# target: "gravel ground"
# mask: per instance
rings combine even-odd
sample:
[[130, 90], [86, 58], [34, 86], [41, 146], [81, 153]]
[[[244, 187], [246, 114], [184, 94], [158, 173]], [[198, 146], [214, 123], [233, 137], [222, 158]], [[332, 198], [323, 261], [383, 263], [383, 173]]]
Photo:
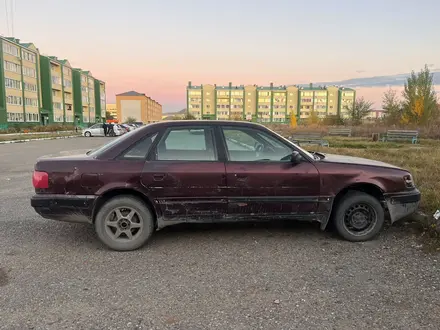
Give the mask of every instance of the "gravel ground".
[[64, 140], [42, 141], [0, 146], [0, 329], [355, 329], [440, 329], [440, 256], [422, 253], [415, 234], [400, 226], [390, 227], [374, 241], [355, 244], [340, 240], [335, 234], [321, 231], [315, 225], [282, 223], [251, 225], [242, 224], [171, 227], [157, 233], [146, 247], [135, 252], [121, 253], [109, 251], [99, 243], [92, 227], [45, 220], [36, 215], [30, 206], [29, 199], [32, 194], [31, 175], [36, 158], [43, 155], [55, 155], [82, 152], [105, 142], [105, 138], [77, 138]]

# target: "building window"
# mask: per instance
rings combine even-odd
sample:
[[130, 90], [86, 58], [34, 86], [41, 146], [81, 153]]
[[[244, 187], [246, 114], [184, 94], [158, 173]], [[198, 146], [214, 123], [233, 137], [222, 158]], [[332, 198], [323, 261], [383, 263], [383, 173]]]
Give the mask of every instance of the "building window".
[[12, 113], [8, 112], [7, 115], [7, 121], [10, 122], [23, 122], [23, 119], [24, 117], [22, 112], [16, 113]]
[[20, 65], [4, 60], [5, 70], [16, 73], [20, 73], [20, 69], [21, 69]]
[[25, 82], [24, 84], [24, 88], [26, 91], [33, 92], [37, 92], [37, 85], [35, 84], [33, 84]]
[[36, 71], [35, 69], [23, 66], [23, 75], [28, 76], [34, 78], [36, 78]]
[[52, 84], [62, 85], [61, 84], [61, 77], [57, 76], [52, 76]]
[[64, 117], [62, 113], [61, 114], [59, 113], [54, 113], [54, 121], [57, 122], [62, 122], [64, 121]]
[[19, 54], [18, 47], [15, 46], [5, 42], [3, 42], [3, 50], [4, 52], [9, 54], [15, 56], [19, 57]]
[[38, 99], [34, 98], [27, 98], [26, 96], [25, 101], [25, 105], [31, 107], [38, 107]]
[[34, 54], [23, 50], [22, 52], [23, 56], [23, 59], [33, 63], [36, 63], [36, 55]]
[[39, 122], [39, 114], [37, 113], [26, 113], [26, 121], [29, 122]]
[[68, 87], [68, 88], [72, 87], [72, 83], [71, 80], [65, 79], [64, 80], [64, 87]]
[[5, 86], [8, 88], [21, 90], [21, 81], [16, 80], [8, 78], [5, 78]]
[[63, 72], [64, 76], [66, 76], [70, 77], [71, 75], [71, 69], [67, 67], [63, 67]]
[[5, 103], [12, 105], [22, 105], [22, 97], [9, 95], [6, 100], [8, 101]]
[[63, 108], [62, 103], [58, 102], [53, 102], [53, 108], [57, 110], [62, 110]]

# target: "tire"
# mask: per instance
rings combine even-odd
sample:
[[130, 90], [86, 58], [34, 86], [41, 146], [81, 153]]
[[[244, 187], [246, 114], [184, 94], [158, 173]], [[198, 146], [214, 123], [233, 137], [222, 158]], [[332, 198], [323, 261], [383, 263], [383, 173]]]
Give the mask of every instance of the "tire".
[[91, 137], [91, 133], [89, 132], [85, 132], [84, 135], [86, 137]]
[[336, 208], [333, 219], [334, 226], [339, 234], [345, 239], [349, 241], [356, 242], [368, 241], [375, 237], [383, 228], [385, 220], [384, 210], [380, 202], [374, 197], [368, 194], [360, 192], [348, 192], [339, 203]]
[[[145, 203], [136, 197], [126, 196], [119, 196], [108, 200], [99, 210], [95, 218], [95, 230], [100, 240], [110, 249], [118, 251], [128, 251], [135, 250], [143, 246], [151, 236], [154, 231], [154, 217], [152, 213]], [[133, 218], [129, 219], [131, 213]]]

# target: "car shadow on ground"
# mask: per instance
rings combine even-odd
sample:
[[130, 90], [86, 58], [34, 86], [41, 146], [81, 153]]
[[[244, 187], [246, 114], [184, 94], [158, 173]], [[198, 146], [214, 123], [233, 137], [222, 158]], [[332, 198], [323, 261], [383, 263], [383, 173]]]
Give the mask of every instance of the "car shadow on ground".
[[[200, 243], [209, 244], [210, 241], [214, 242], [223, 241], [227, 242], [254, 241], [258, 241], [263, 240], [268, 241], [284, 239], [293, 240], [325, 241], [329, 243], [333, 241], [337, 244], [343, 241], [331, 226], [322, 232], [319, 223], [315, 223], [296, 221], [288, 221], [277, 220], [265, 222], [233, 222], [223, 223], [191, 224], [187, 223], [169, 226], [155, 232], [147, 244], [145, 248], [154, 249], [161, 249], [162, 245], [171, 247], [175, 244], [189, 244]], [[39, 234], [29, 239], [49, 243], [55, 245], [70, 245], [73, 247], [82, 247], [87, 246], [92, 248], [101, 250], [106, 248], [99, 240], [92, 225], [82, 224], [74, 224], [58, 222], [49, 222], [44, 225], [44, 230], [38, 230]], [[390, 235], [390, 230], [384, 227], [384, 231], [379, 236], [385, 236]], [[396, 234], [396, 229], [392, 229], [391, 232]]]

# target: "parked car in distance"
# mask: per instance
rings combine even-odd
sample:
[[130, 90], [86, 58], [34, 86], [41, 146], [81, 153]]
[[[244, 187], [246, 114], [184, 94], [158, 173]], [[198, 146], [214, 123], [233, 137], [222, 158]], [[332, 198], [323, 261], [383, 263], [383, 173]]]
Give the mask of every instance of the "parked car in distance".
[[132, 124], [129, 124], [125, 123], [120, 125], [122, 126], [122, 127], [126, 129], [127, 132], [131, 131], [137, 128]]
[[121, 251], [137, 249], [146, 243], [154, 231], [169, 225], [186, 222], [215, 222], [282, 219], [293, 220], [318, 221], [322, 230], [332, 221], [340, 236], [350, 241], [367, 241], [380, 232], [387, 217], [392, 223], [409, 215], [416, 211], [420, 200], [420, 194], [409, 171], [379, 161], [307, 151], [265, 127], [256, 123], [228, 121], [170, 121], [151, 124], [133, 131], [83, 155], [38, 159], [32, 179], [35, 193], [30, 202], [37, 213], [48, 219], [92, 223], [101, 241], [110, 248]]
[[[84, 129], [83, 128], [82, 134], [83, 136], [88, 137], [104, 136], [104, 132], [103, 123], [97, 123], [88, 128]], [[113, 129], [115, 136], [119, 136], [127, 132], [118, 124], [110, 124], [113, 125]]]

